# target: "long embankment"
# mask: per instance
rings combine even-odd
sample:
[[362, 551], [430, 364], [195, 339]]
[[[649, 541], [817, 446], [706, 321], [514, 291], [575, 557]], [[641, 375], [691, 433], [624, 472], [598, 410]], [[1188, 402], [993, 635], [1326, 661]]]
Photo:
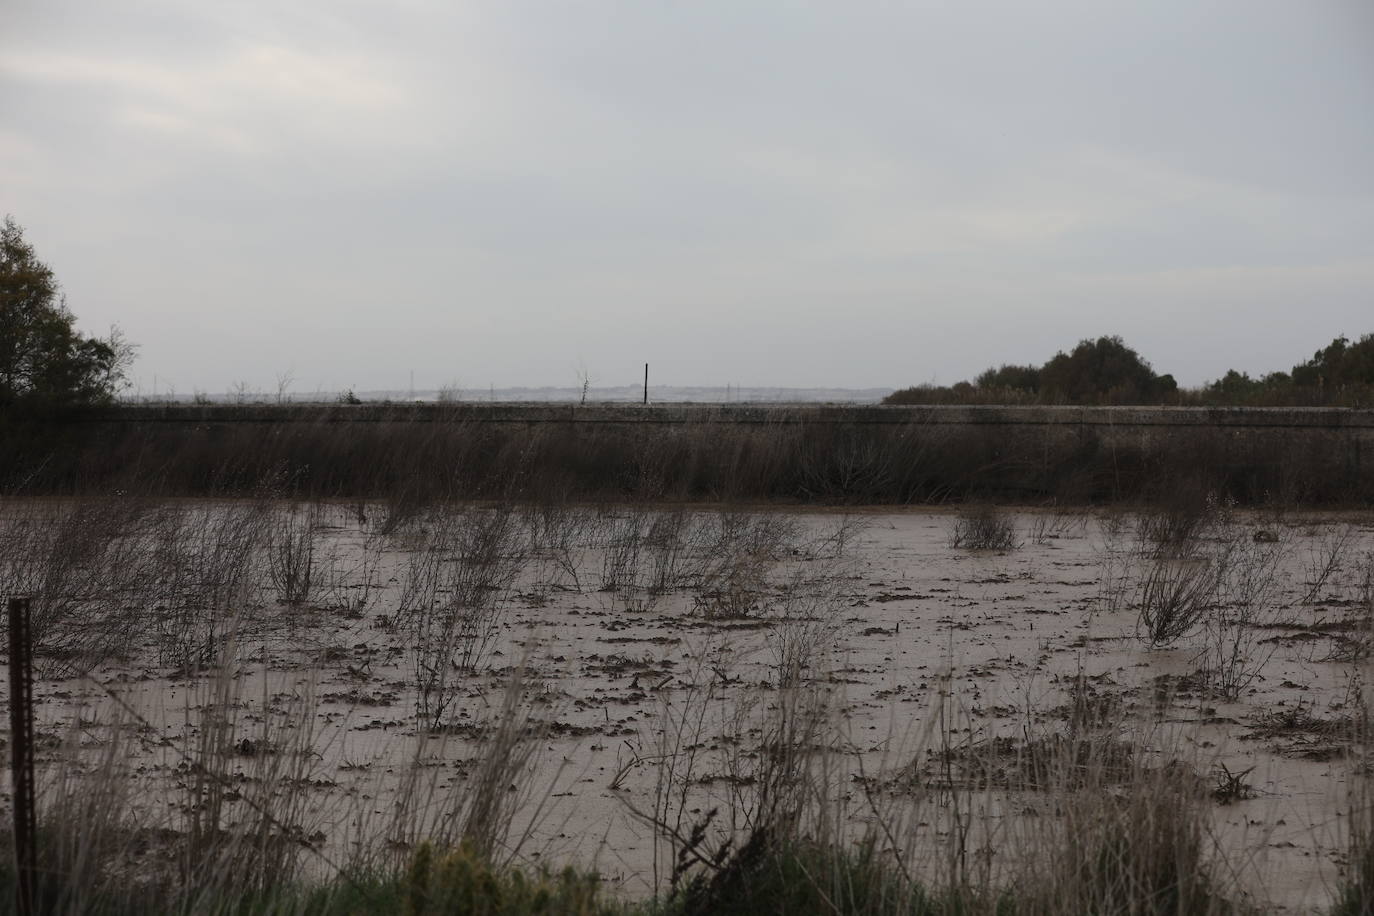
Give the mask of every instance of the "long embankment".
[[341, 405], [127, 405], [39, 420], [0, 420], [0, 492], [62, 493], [114, 487], [177, 495], [239, 495], [258, 493], [309, 497], [733, 500], [894, 504], [970, 499], [1083, 503], [1166, 499], [1183, 490], [1205, 489], [1247, 503], [1374, 504], [1374, 411], [1336, 408], [1190, 408], [1046, 406], [656, 405], [467, 402]]

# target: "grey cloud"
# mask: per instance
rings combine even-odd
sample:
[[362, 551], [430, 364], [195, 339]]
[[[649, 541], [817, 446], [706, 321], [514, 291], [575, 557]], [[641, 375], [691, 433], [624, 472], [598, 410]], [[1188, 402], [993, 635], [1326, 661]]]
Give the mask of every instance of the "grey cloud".
[[[211, 389], [243, 377], [267, 381], [287, 364], [322, 384], [386, 387], [412, 368], [439, 384], [458, 374], [471, 385], [566, 384], [579, 360], [611, 384], [618, 369], [651, 358], [680, 383], [875, 385], [968, 377], [992, 362], [1037, 360], [1085, 335], [1122, 332], [1160, 367], [1193, 384], [1229, 368], [1274, 369], [1367, 320], [1374, 261], [1374, 21], [1363, 2], [1160, 2], [1128, 10], [1093, 2], [807, 6], [779, 3], [200, 4], [27, 1], [0, 37], [0, 176], [0, 209], [14, 213], [61, 276], [79, 317], [95, 328], [116, 320], [145, 345], [140, 371]], [[1218, 346], [1249, 316], [1244, 347]], [[1171, 314], [1191, 322], [1189, 335], [1157, 324]]]

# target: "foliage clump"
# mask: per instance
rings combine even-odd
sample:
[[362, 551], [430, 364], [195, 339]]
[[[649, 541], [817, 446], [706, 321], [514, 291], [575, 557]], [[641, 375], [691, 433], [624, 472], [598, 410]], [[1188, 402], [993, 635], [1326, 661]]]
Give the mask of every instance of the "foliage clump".
[[1255, 378], [1246, 373], [1232, 369], [1204, 389], [1204, 395], [1212, 400], [1236, 404], [1261, 406], [1282, 405], [1306, 405], [1367, 406], [1374, 402], [1374, 333], [1364, 335], [1353, 343], [1344, 335], [1338, 337], [1307, 360], [1293, 366], [1291, 372], [1274, 372]]
[[1079, 404], [1123, 404], [1162, 403], [1177, 391], [1177, 384], [1171, 375], [1158, 375], [1148, 362], [1118, 336], [1104, 336], [1093, 340], [1081, 340], [1070, 353], [1059, 352], [1042, 367], [1039, 373], [1041, 390], [1047, 401]]
[[977, 376], [974, 383], [961, 382], [949, 388], [922, 386], [895, 392], [883, 401], [888, 404], [955, 403], [1151, 404], [1168, 403], [1177, 397], [1178, 387], [1172, 375], [1158, 375], [1148, 362], [1117, 335], [1082, 340], [1068, 353], [1061, 351], [1041, 366], [1007, 364], [986, 370]]
[[0, 408], [23, 404], [46, 408], [108, 403], [122, 387], [134, 350], [115, 328], [106, 338], [82, 336], [74, 327], [75, 318], [68, 308], [52, 270], [38, 258], [17, 223], [8, 215], [0, 227]]
[[405, 913], [409, 916], [456, 913], [478, 916], [523, 916], [527, 914], [557, 914], [561, 916], [609, 916], [620, 911], [619, 907], [603, 898], [598, 877], [569, 868], [556, 872], [545, 871], [529, 874], [516, 867], [498, 868], [467, 843], [447, 852], [440, 852], [427, 842], [417, 849], [405, 877]]

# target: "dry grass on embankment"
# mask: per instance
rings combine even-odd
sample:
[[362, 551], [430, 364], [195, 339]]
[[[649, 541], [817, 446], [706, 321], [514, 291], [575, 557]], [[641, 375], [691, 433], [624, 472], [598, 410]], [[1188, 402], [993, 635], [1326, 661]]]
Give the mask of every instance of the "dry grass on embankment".
[[29, 495], [115, 492], [169, 496], [245, 496], [386, 499], [399, 503], [455, 499], [516, 499], [522, 501], [691, 501], [898, 505], [974, 500], [1065, 505], [1150, 502], [1184, 487], [1248, 504], [1368, 505], [1374, 497], [1374, 411], [1338, 410], [998, 407], [685, 406], [441, 404], [287, 405], [125, 407], [55, 418], [0, 417], [0, 493]]

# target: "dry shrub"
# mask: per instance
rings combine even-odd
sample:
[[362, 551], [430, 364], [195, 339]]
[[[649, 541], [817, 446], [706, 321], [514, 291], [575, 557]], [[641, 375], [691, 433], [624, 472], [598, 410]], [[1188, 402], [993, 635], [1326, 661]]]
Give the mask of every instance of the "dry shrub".
[[1290, 490], [1315, 503], [1367, 501], [1372, 494], [1370, 475], [1357, 475], [1346, 436], [1338, 448], [1316, 447], [1314, 435], [1294, 436], [1283, 427], [1247, 430], [1245, 449], [1237, 449], [1228, 429], [1180, 426], [1134, 443], [1097, 423], [1020, 425], [1016, 436], [1006, 436], [1003, 409], [879, 409], [881, 420], [859, 407], [685, 407], [655, 412], [609, 407], [577, 409], [576, 418], [543, 405], [517, 410], [504, 405], [434, 404], [167, 406], [118, 408], [94, 414], [28, 421], [0, 418], [0, 493], [57, 494], [124, 491], [151, 495], [381, 498], [393, 507], [388, 523], [401, 523], [421, 507], [445, 500], [502, 497], [530, 500], [771, 500], [893, 504], [938, 503], [974, 488], [1035, 499], [1061, 497], [1080, 502], [1129, 501], [1175, 489], [1176, 481], [1203, 475], [1213, 489], [1254, 503]]
[[259, 582], [262, 569], [259, 548], [264, 538], [271, 509], [263, 502], [252, 503], [202, 506], [190, 508], [164, 507], [157, 514], [154, 530], [156, 578], [144, 583], [144, 602], [153, 613], [160, 663], [188, 670], [214, 663], [233, 620]]
[[1275, 648], [1258, 646], [1258, 627], [1275, 619], [1279, 600], [1279, 571], [1286, 549], [1276, 542], [1256, 541], [1243, 526], [1231, 523], [1228, 513], [1221, 513], [1207, 521], [1208, 538], [1170, 544], [1168, 551], [1146, 554], [1137, 593], [1140, 636], [1152, 646], [1168, 645], [1201, 631], [1204, 635], [1198, 675], [1215, 694], [1234, 699], [1259, 676]]
[[694, 600], [694, 608], [705, 620], [721, 620], [740, 619], [761, 614], [769, 583], [769, 575], [778, 561], [776, 557], [763, 553], [740, 553], [724, 554], [704, 570]]
[[[750, 897], [749, 890], [763, 869], [789, 854], [806, 838], [827, 842], [837, 835], [826, 805], [834, 787], [829, 765], [836, 752], [833, 739], [834, 711], [824, 690], [798, 683], [785, 672], [779, 672], [779, 688], [766, 706], [757, 692], [735, 697], [721, 689], [719, 680], [705, 679], [705, 686], [687, 691], [682, 697], [662, 698], [664, 727], [655, 749], [635, 756], [617, 778], [616, 788], [637, 764], [652, 763], [655, 778], [651, 809], [640, 808], [628, 795], [623, 798], [630, 813], [650, 826], [656, 833], [655, 877], [667, 875], [669, 886], [683, 902], [686, 913], [726, 912]], [[721, 786], [706, 801], [702, 786]], [[702, 741], [723, 730], [711, 746]]]
[[320, 522], [320, 509], [317, 504], [303, 508], [293, 505], [278, 513], [271, 523], [268, 545], [268, 568], [269, 580], [280, 602], [291, 605], [301, 605], [309, 600], [317, 584], [316, 555], [317, 530]]
[[513, 584], [526, 563], [528, 545], [513, 506], [509, 503], [483, 507], [444, 507], [430, 515], [421, 546], [411, 553], [397, 614], [413, 635], [412, 653], [417, 691], [416, 712], [420, 722], [429, 729], [441, 728], [465, 678], [479, 672], [486, 664], [509, 605]]
[[310, 685], [283, 705], [280, 694], [273, 696], [266, 677], [261, 698], [243, 696], [240, 679], [234, 677], [238, 649], [233, 638], [225, 643], [213, 678], [201, 684], [195, 747], [184, 763], [184, 839], [179, 862], [185, 887], [199, 894], [258, 892], [263, 894], [288, 886], [298, 875], [302, 857], [326, 838], [313, 819], [321, 815], [316, 803], [305, 794], [320, 766], [315, 728], [318, 708]]
[[36, 912], [99, 912], [109, 896], [121, 891], [140, 867], [137, 845], [144, 827], [129, 815], [135, 781], [132, 768], [124, 757], [121, 722], [117, 719], [111, 726], [112, 737], [87, 775], [76, 761], [81, 735], [74, 725], [58, 764], [40, 775], [40, 781], [47, 781], [38, 797], [37, 880], [35, 886]]
[[85, 671], [107, 659], [128, 654], [147, 626], [144, 608], [139, 605], [148, 584], [159, 576], [146, 520], [151, 505], [140, 500], [107, 498], [69, 502], [23, 503], [0, 522], [0, 594], [32, 598], [32, 632], [39, 676], [51, 676]]
[[[139, 773], [126, 761], [128, 722], [118, 719], [99, 726], [106, 739], [97, 761], [80, 763], [77, 742], [98, 725], [85, 715], [73, 723], [72, 744], [48, 773], [40, 804], [40, 912], [238, 912], [246, 899], [262, 900], [270, 912], [293, 912], [304, 863], [325, 866], [325, 878], [337, 878], [341, 867], [314, 818], [323, 816], [311, 791], [320, 764], [314, 696], [308, 692], [284, 708], [266, 685], [260, 701], [244, 696], [235, 665], [226, 664], [197, 688], [198, 702], [187, 711], [186, 733], [196, 735], [188, 747], [167, 742], [182, 792], [168, 803], [138, 797]], [[453, 771], [426, 765], [433, 746], [425, 734], [416, 736], [417, 755], [385, 822], [357, 820], [359, 831], [378, 830], [354, 839], [357, 869], [391, 868], [426, 841], [439, 850], [460, 849], [498, 873], [516, 860], [552, 790], [535, 782], [536, 761], [547, 726], [532, 714], [540, 704], [537, 690], [520, 669], [511, 676], [492, 713], [480, 724], [484, 743], [460, 769], [467, 778], [453, 780]], [[234, 657], [227, 644], [220, 661]], [[11, 876], [0, 868], [0, 887]]]
[[[265, 695], [260, 704], [242, 695], [231, 642], [220, 654], [220, 672], [196, 688], [200, 702], [186, 708], [185, 732], [197, 735], [191, 746], [178, 746], [168, 735], [159, 736], [171, 759], [167, 768], [179, 774], [180, 793], [147, 795], [146, 768], [132, 764], [129, 739], [160, 732], [114, 695], [115, 714], [103, 722], [84, 708], [74, 717], [69, 745], [40, 772], [39, 827], [39, 913], [225, 912], [248, 896], [288, 895], [301, 863], [324, 837], [314, 822], [316, 806], [306, 793], [320, 763], [313, 726], [317, 710], [309, 693], [285, 709]], [[82, 758], [81, 746], [98, 732], [101, 749], [97, 759]]]
[[382, 539], [375, 535], [367, 535], [352, 558], [345, 558], [337, 551], [331, 551], [327, 556], [328, 564], [325, 574], [323, 593], [327, 606], [355, 618], [361, 617], [385, 587], [380, 575], [382, 555]]
[[615, 592], [631, 588], [638, 589], [644, 584], [640, 580], [644, 573], [641, 556], [646, 550], [645, 541], [651, 521], [651, 513], [643, 506], [635, 506], [625, 511], [608, 514], [603, 519], [604, 538], [599, 590], [605, 592]]
[[1302, 600], [1302, 604], [1312, 604], [1316, 602], [1332, 577], [1342, 566], [1347, 551], [1355, 537], [1357, 529], [1354, 525], [1324, 525], [1314, 544], [1309, 544], [1305, 553], [1305, 569], [1309, 588]]
[[1163, 483], [1168, 488], [1164, 497], [1141, 513], [1137, 529], [1142, 548], [1141, 554], [1159, 556], [1185, 556], [1195, 551], [1198, 542], [1214, 536], [1218, 528], [1228, 523], [1233, 503], [1218, 496], [1216, 492], [1194, 481], [1186, 481], [1173, 486]]
[[1356, 689], [1358, 713], [1347, 733], [1354, 741], [1354, 771], [1349, 776], [1346, 854], [1332, 916], [1363, 916], [1374, 911], [1374, 799], [1370, 791], [1371, 756], [1374, 749], [1369, 712], [1363, 694]]
[[992, 505], [980, 505], [963, 511], [958, 515], [950, 541], [950, 546], [957, 549], [984, 550], [1012, 550], [1019, 547], [1014, 520]]
[[1153, 560], [1143, 575], [1139, 588], [1139, 622], [1145, 638], [1152, 646], [1167, 645], [1191, 634], [1202, 626], [1219, 585], [1217, 566], [1210, 557], [1193, 555], [1184, 557], [1160, 557]]
[[1218, 575], [1217, 593], [1206, 626], [1206, 642], [1202, 665], [1208, 686], [1218, 695], [1233, 699], [1258, 678], [1269, 659], [1275, 654], [1277, 643], [1266, 648], [1259, 644], [1259, 627], [1275, 620], [1279, 601], [1279, 568], [1285, 552], [1279, 544], [1246, 537], [1244, 531], [1229, 529], [1225, 540], [1215, 553]]
[[[438, 850], [465, 848], [483, 860], [501, 867], [515, 862], [544, 817], [561, 775], [561, 768], [546, 777], [538, 772], [543, 744], [549, 733], [548, 721], [535, 713], [548, 710], [538, 687], [522, 661], [503, 682], [495, 704], [479, 710], [472, 731], [480, 743], [456, 769], [465, 775], [456, 779], [451, 768], [433, 766], [433, 760], [447, 757], [449, 735], [434, 740], [423, 731], [415, 736], [414, 755], [403, 773], [389, 812], [380, 823], [366, 819], [360, 826], [358, 867], [372, 869], [394, 867], [404, 855], [429, 841]], [[490, 703], [484, 692], [479, 702]]]
[[1206, 825], [1207, 799], [1197, 780], [1179, 779], [1169, 768], [1142, 771], [1118, 793], [1090, 787], [1061, 797], [1062, 815], [1042, 838], [1043, 845], [1034, 872], [1026, 877], [1021, 912], [1050, 914], [1067, 913], [1107, 913], [1152, 916], [1170, 914], [1218, 914], [1234, 912], [1236, 908], [1219, 893], [1209, 860]]
[[1212, 856], [1219, 854], [1210, 835], [1211, 785], [1199, 775], [1193, 750], [1171, 751], [1178, 745], [1155, 746], [1159, 734], [1148, 729], [1123, 727], [1120, 714], [1091, 691], [1089, 680], [1080, 675], [1070, 686], [1064, 729], [1037, 734], [1031, 731], [1022, 766], [1040, 795], [1032, 816], [1018, 826], [1033, 833], [1016, 866], [1011, 912], [1044, 916], [1061, 913], [1108, 913], [1147, 916], [1231, 913], [1237, 908], [1222, 894]]

